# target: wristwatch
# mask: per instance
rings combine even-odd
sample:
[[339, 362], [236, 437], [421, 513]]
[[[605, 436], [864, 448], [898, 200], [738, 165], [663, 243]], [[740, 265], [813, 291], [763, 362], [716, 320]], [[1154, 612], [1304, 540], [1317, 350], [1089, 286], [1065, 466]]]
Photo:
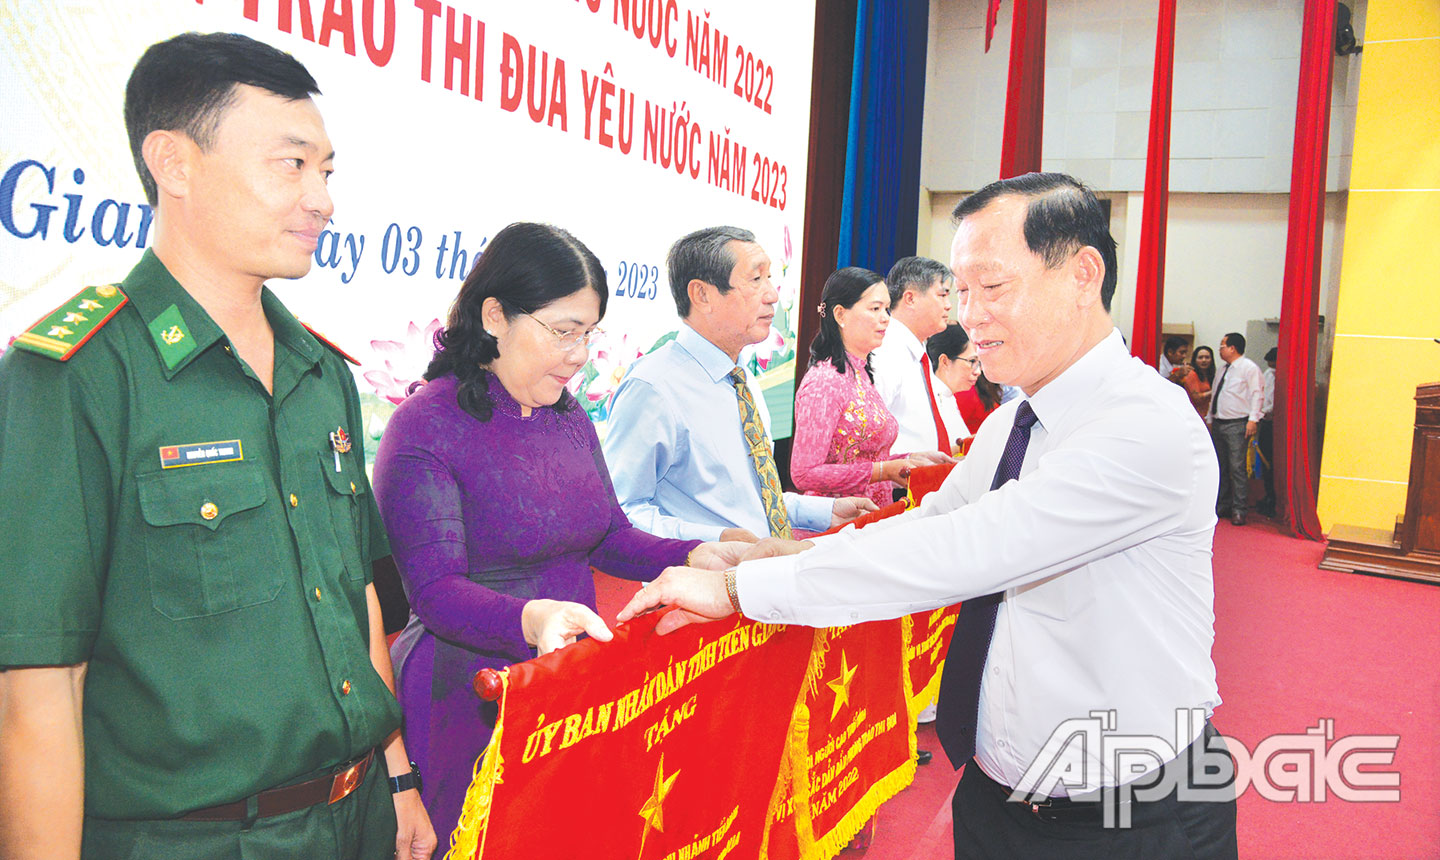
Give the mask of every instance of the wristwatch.
[[410, 761], [410, 772], [397, 777], [390, 777], [389, 783], [392, 794], [396, 794], [412, 789], [420, 790], [422, 786], [421, 772], [416, 762]]

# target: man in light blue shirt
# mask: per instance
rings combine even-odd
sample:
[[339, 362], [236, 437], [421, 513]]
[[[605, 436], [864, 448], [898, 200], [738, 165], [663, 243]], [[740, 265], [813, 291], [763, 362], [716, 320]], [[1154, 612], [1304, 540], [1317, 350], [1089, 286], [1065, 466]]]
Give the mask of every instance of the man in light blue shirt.
[[[770, 259], [750, 232], [730, 226], [700, 230], [677, 241], [668, 254], [669, 281], [682, 322], [677, 337], [635, 363], [617, 389], [609, 418], [604, 452], [618, 499], [634, 525], [659, 536], [703, 540], [752, 540], [772, 534], [762, 494], [762, 480], [746, 439], [734, 376], [741, 349], [768, 336], [779, 296], [770, 278]], [[811, 497], [785, 492], [784, 505], [792, 527], [821, 532], [875, 508], [868, 499]], [[744, 379], [768, 439], [768, 411], [755, 379]]]

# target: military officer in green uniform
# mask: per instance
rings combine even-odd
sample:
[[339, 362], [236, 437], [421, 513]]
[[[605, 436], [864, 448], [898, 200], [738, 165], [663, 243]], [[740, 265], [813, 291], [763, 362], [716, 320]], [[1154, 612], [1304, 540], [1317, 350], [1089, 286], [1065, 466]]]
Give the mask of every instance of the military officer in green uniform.
[[360, 408], [352, 374], [337, 350], [301, 325], [264, 285], [266, 279], [302, 277], [333, 207], [326, 188], [333, 157], [308, 72], [289, 55], [237, 34], [187, 34], [150, 47], [128, 80], [125, 111], [132, 151], [156, 217], [155, 242], [121, 284], [86, 288], [16, 340], [0, 361], [0, 783], [0, 856], [7, 858], [426, 858], [437, 843], [399, 734], [400, 719], [370, 565], [389, 551], [363, 467]]

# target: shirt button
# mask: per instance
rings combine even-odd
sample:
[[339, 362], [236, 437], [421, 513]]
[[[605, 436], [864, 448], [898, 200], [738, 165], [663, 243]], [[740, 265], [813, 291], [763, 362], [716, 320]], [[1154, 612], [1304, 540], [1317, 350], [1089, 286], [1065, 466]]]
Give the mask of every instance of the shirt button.
[[201, 507], [199, 512], [202, 518], [206, 520], [213, 520], [219, 515], [218, 507], [212, 502], [205, 502]]
[[1007, 745], [1006, 741], [1002, 738], [996, 741], [997, 746], [1004, 749]]
[[780, 614], [778, 610], [773, 610], [769, 613], [769, 617], [773, 620], [777, 620], [780, 618]]
[[314, 590], [314, 595], [316, 600], [318, 601], [322, 599], [322, 593], [320, 588], [316, 587]]
[[298, 497], [294, 492], [289, 495], [289, 503], [292, 508], [297, 507], [299, 501]]
[[850, 617], [852, 621], [858, 620], [859, 615], [857, 611], [850, 612]]
[[351, 690], [351, 685], [350, 681], [346, 680], [342, 684], [340, 690], [343, 695], [348, 695]]

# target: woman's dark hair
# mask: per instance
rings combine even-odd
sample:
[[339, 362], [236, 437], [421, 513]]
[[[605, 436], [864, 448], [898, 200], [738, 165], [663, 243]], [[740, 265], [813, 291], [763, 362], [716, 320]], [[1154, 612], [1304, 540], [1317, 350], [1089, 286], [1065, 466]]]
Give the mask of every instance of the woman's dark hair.
[[[938, 370], [938, 361], [941, 354], [954, 361], [969, 346], [970, 338], [959, 323], [951, 323], [941, 332], [926, 340], [926, 352], [933, 369]], [[986, 378], [983, 373], [976, 379], [975, 390], [985, 410], [992, 410], [998, 406], [1003, 392], [1000, 386]]]
[[996, 408], [1000, 405], [1003, 391], [1000, 385], [988, 379], [982, 371], [975, 384], [975, 389], [983, 407], [988, 411]]
[[[523, 313], [531, 313], [586, 288], [597, 292], [602, 319], [607, 306], [608, 288], [605, 270], [596, 256], [569, 232], [551, 225], [518, 221], [504, 228], [490, 240], [466, 278], [450, 310], [445, 327], [436, 334], [436, 351], [424, 375], [427, 381], [453, 372], [458, 380], [457, 401], [463, 410], [482, 421], [489, 421], [494, 408], [488, 393], [487, 366], [500, 355], [497, 338], [486, 332], [481, 309], [486, 298], [497, 298], [508, 321]], [[564, 411], [575, 401], [564, 391], [555, 408]]]
[[959, 323], [950, 323], [945, 329], [927, 339], [925, 346], [927, 355], [934, 370], [938, 371], [938, 361], [942, 355], [954, 361], [969, 346], [970, 338]]
[[[1190, 360], [1192, 369], [1196, 372], [1197, 376], [1204, 382], [1213, 384], [1215, 376], [1215, 358], [1213, 350], [1209, 346], [1202, 345], [1197, 347], [1192, 351]], [[1198, 367], [1195, 363], [1195, 358], [1202, 350], [1209, 354], [1211, 359], [1209, 368], [1204, 369]]]
[[[877, 283], [883, 283], [883, 276], [871, 270], [853, 266], [840, 269], [829, 276], [823, 288], [819, 330], [810, 347], [810, 358], [812, 363], [824, 360], [831, 362], [839, 373], [847, 373], [848, 362], [839, 326], [836, 322], [834, 311], [835, 307], [852, 308], [869, 288]], [[868, 355], [865, 361], [865, 370], [873, 382], [873, 374]]]

